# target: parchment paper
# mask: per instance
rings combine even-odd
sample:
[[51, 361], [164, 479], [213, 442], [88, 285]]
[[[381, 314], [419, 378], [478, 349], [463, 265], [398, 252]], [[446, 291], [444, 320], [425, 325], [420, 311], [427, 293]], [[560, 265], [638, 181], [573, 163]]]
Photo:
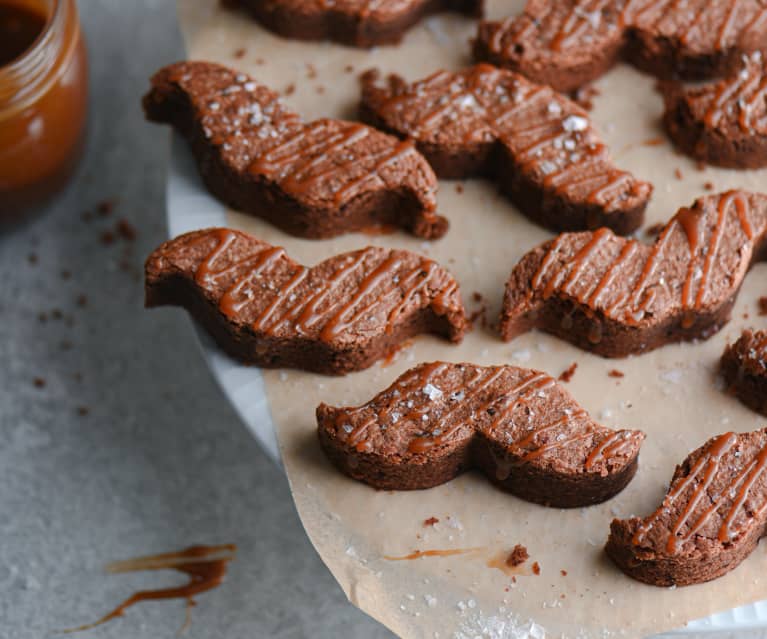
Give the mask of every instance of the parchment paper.
[[[750, 431], [766, 422], [722, 392], [715, 366], [726, 342], [735, 339], [743, 326], [766, 327], [767, 318], [757, 316], [756, 297], [766, 294], [767, 265], [761, 263], [747, 276], [731, 321], [720, 333], [704, 343], [668, 346], [645, 355], [622, 360], [601, 359], [541, 333], [530, 333], [506, 345], [490, 330], [477, 329], [457, 348], [432, 337], [420, 337], [391, 364], [341, 378], [327, 378], [295, 371], [265, 371], [266, 387], [286, 469], [300, 517], [315, 547], [352, 602], [403, 637], [542, 637], [565, 637], [642, 636], [682, 626], [686, 621], [767, 597], [766, 557], [763, 544], [737, 569], [712, 583], [677, 589], [655, 588], [628, 579], [607, 561], [602, 550], [612, 517], [649, 514], [661, 499], [676, 464], [709, 437], [728, 430]], [[606, 425], [643, 429], [648, 435], [641, 454], [639, 473], [626, 490], [601, 506], [564, 511], [530, 504], [493, 488], [481, 475], [467, 474], [443, 486], [420, 492], [379, 492], [339, 475], [325, 460], [316, 442], [314, 408], [321, 401], [338, 405], [363, 403], [416, 363], [435, 359], [491, 364], [509, 363], [542, 369], [556, 376], [574, 361], [579, 366], [569, 388], [580, 403]], [[353, 118], [358, 97], [358, 73], [374, 65], [414, 80], [441, 68], [457, 69], [470, 62], [467, 40], [475, 30], [474, 21], [459, 16], [435, 16], [411, 31], [400, 46], [361, 51], [333, 44], [292, 42], [272, 35], [242, 14], [221, 9], [217, 0], [179, 0], [179, 12], [191, 59], [213, 60], [242, 69], [278, 91], [289, 90], [285, 100], [307, 118], [326, 116]], [[441, 261], [458, 277], [468, 308], [475, 290], [486, 299], [492, 320], [498, 315], [505, 280], [519, 256], [551, 234], [529, 222], [487, 180], [467, 180], [460, 195], [454, 182], [441, 182], [438, 207], [452, 225], [444, 240], [426, 243], [402, 233], [372, 238], [356, 234], [324, 242], [295, 239], [261, 221], [230, 212], [230, 224], [286, 248], [293, 257], [309, 265], [339, 252], [374, 244], [412, 249]], [[622, 65], [597, 83], [599, 92], [592, 115], [619, 165], [654, 183], [655, 193], [648, 210], [647, 225], [666, 220], [682, 205], [705, 193], [703, 183], [712, 182], [718, 191], [738, 186], [758, 191], [767, 176], [766, 171], [697, 170], [693, 162], [674, 153], [658, 125], [663, 105], [651, 78]], [[515, 578], [487, 565], [519, 542], [527, 547], [532, 557]], [[479, 549], [453, 556], [391, 562], [383, 556], [403, 556], [417, 549]], [[490, 17], [519, 11], [522, 2], [490, 1]], [[607, 376], [616, 367], [626, 375], [621, 380]], [[440, 523], [424, 528], [424, 519], [437, 517]], [[533, 561], [540, 564], [540, 576], [530, 574]], [[645, 144], [660, 136], [662, 145]]]

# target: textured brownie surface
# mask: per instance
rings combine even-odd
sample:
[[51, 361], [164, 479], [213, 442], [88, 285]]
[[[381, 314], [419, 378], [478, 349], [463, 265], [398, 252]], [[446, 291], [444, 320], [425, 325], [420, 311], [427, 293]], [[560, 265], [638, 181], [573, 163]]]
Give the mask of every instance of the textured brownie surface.
[[761, 54], [757, 53], [747, 59], [740, 69], [723, 80], [701, 86], [686, 87], [671, 83], [663, 83], [662, 88], [665, 102], [664, 125], [670, 137], [678, 148], [692, 157], [713, 165], [735, 168], [755, 168], [767, 165], [767, 78], [764, 74], [764, 65]]
[[447, 230], [447, 221], [435, 213], [437, 181], [433, 171], [411, 142], [401, 140], [361, 124], [325, 118], [307, 123], [281, 103], [275, 93], [246, 75], [220, 65], [202, 62], [183, 62], [163, 68], [151, 79], [152, 88], [143, 100], [147, 119], [172, 124], [189, 140], [201, 174], [209, 190], [232, 207], [266, 219], [292, 234], [313, 238], [330, 237], [379, 223], [396, 224], [423, 238], [438, 238]]
[[318, 432], [321, 445], [331, 461], [347, 475], [378, 488], [400, 490], [429, 488], [446, 482], [469, 468], [478, 468], [499, 486], [527, 500], [557, 507], [575, 507], [601, 502], [619, 492], [634, 475], [644, 434], [639, 431], [612, 430], [594, 422], [565, 389], [546, 373], [510, 366], [492, 367], [436, 362], [421, 365], [403, 374], [387, 389], [359, 408], [335, 408], [322, 403], [317, 409]]
[[500, 325], [503, 338], [509, 340], [521, 333], [537, 327], [603, 356], [620, 357], [653, 349], [670, 342], [709, 337], [726, 323], [743, 279], [752, 263], [764, 257], [767, 234], [767, 196], [737, 191], [702, 197], [689, 208], [683, 208], [672, 218], [652, 246], [614, 235], [609, 229], [579, 233], [565, 233], [527, 253], [515, 267], [506, 286]]
[[275, 247], [239, 231], [221, 228], [190, 232], [160, 245], [149, 257], [146, 264], [146, 306], [175, 305], [184, 307], [204, 326], [226, 352], [244, 362], [272, 368], [291, 367], [329, 374], [342, 374], [367, 367], [393, 350], [402, 340], [421, 332], [432, 332], [455, 342], [461, 341], [467, 324], [458, 286], [453, 277], [433, 261], [407, 251], [370, 247], [330, 258], [309, 269], [292, 261], [281, 247]]
[[767, 415], [767, 330], [754, 331], [746, 329], [735, 343], [727, 346], [721, 359], [721, 370], [726, 382], [731, 390], [744, 404], [763, 415]]
[[531, 83], [520, 75], [484, 63], [456, 73], [441, 71], [411, 85], [393, 74], [384, 85], [377, 83], [375, 71], [363, 75], [362, 118], [377, 127], [414, 141], [440, 177], [462, 178], [474, 175], [484, 175], [496, 179], [521, 210], [534, 220], [556, 230], [583, 230], [606, 226], [621, 234], [630, 233], [640, 226], [652, 186], [615, 167], [605, 146], [590, 123], [587, 112], [570, 100], [547, 87]]
[[444, 11], [453, 11], [476, 17], [482, 16], [484, 0], [226, 0], [226, 4], [233, 7], [239, 6], [246, 10], [265, 27], [285, 37], [306, 40], [328, 39], [359, 47], [366, 47], [399, 42], [405, 31], [426, 15]]
[[606, 548], [607, 554], [627, 575], [644, 582], [659, 586], [688, 585], [712, 580], [732, 570], [749, 555], [765, 532], [765, 517], [767, 513], [767, 429], [742, 434], [728, 433], [713, 438], [692, 453], [677, 467], [667, 494], [658, 510], [648, 517], [613, 521]]
[[558, 2], [543, 0], [529, 0], [523, 13], [500, 22], [482, 21], [474, 45], [474, 58], [510, 67], [537, 81], [548, 83], [561, 91], [571, 91], [599, 77], [622, 56], [643, 70], [665, 79], [703, 80], [723, 75], [740, 64], [741, 57], [754, 51], [763, 51], [767, 46], [767, 6], [760, 0], [689, 0], [683, 3], [676, 0], [565, 0]]

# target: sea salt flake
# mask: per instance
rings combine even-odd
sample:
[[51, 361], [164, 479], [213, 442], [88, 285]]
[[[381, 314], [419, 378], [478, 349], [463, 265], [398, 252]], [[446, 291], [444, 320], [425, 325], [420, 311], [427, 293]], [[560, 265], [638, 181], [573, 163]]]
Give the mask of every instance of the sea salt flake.
[[574, 132], [581, 131], [585, 130], [588, 126], [588, 120], [583, 117], [575, 115], [569, 115], [563, 120], [562, 125], [564, 130], [570, 132]]
[[434, 401], [441, 398], [443, 394], [442, 390], [430, 383], [427, 383], [421, 391], [428, 396], [429, 400]]

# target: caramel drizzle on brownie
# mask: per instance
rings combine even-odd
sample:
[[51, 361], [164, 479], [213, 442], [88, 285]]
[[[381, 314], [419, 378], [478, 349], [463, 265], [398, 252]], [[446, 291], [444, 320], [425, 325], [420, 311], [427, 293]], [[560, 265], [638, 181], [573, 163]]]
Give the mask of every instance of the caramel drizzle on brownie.
[[739, 73], [714, 85], [710, 91], [691, 95], [691, 99], [707, 105], [703, 117], [703, 123], [710, 128], [716, 128], [730, 115], [733, 108], [737, 108], [737, 124], [743, 133], [748, 133], [767, 130], [767, 110], [764, 105], [767, 97], [767, 77], [763, 73], [763, 65], [750, 62]]
[[[281, 143], [273, 147], [250, 165], [250, 172], [257, 174], [262, 174], [273, 179], [286, 191], [304, 195], [309, 193], [311, 189], [326, 182], [339, 183], [334, 193], [334, 204], [342, 205], [372, 181], [385, 185], [380, 172], [388, 166], [404, 160], [407, 156], [415, 154], [413, 141], [401, 141], [392, 147], [373, 154], [357, 155], [353, 147], [371, 134], [370, 127], [354, 123], [343, 123], [340, 130], [333, 130], [328, 121], [321, 120], [307, 125], [289, 136]], [[354, 176], [360, 167], [372, 164], [371, 168], [366, 168], [362, 174]], [[434, 209], [436, 205], [432, 200], [431, 204]]]
[[[723, 515], [723, 521], [717, 532], [717, 539], [725, 544], [742, 531], [733, 529], [733, 525], [749, 496], [751, 490], [767, 466], [767, 443], [735, 473], [730, 467], [729, 472], [733, 472], [733, 477], [723, 489], [714, 495], [707, 493], [719, 473], [728, 472], [721, 461], [732, 451], [732, 457], [737, 458], [739, 454], [737, 450], [738, 436], [730, 431], [715, 438], [692, 467], [687, 475], [673, 484], [659, 509], [640, 525], [632, 539], [633, 545], [640, 545], [661, 516], [667, 513], [677, 500], [687, 494], [687, 503], [671, 526], [665, 546], [666, 553], [675, 554], [679, 544], [689, 540], [700, 531], [715, 513], [720, 513], [729, 499], [733, 500]], [[750, 522], [756, 521], [767, 508], [767, 499], [762, 498], [763, 503], [758, 506], [752, 503], [742, 528]], [[696, 519], [692, 517], [701, 506]], [[730, 466], [735, 462], [729, 461]]]
[[[462, 73], [439, 72], [387, 97], [376, 110], [384, 120], [400, 129], [400, 113], [418, 113], [413, 125], [406, 123], [400, 132], [418, 140], [429, 137], [443, 125], [464, 116], [468, 107], [472, 112], [472, 118], [481, 121], [480, 126], [467, 128], [463, 142], [468, 143], [474, 141], [483, 124], [495, 139], [506, 146], [521, 171], [536, 177], [543, 187], [564, 196], [579, 188], [585, 188], [584, 201], [589, 204], [608, 204], [621, 199], [635, 188], [636, 180], [632, 175], [611, 165], [606, 147], [598, 139], [585, 113], [573, 103], [545, 86], [532, 83], [519, 75], [484, 64], [480, 64]], [[503, 83], [510, 80], [512, 84], [508, 87]]]
[[[604, 228], [597, 230], [572, 257], [561, 259], [560, 252], [567, 234], [560, 235], [549, 245], [531, 282], [533, 291], [540, 290], [544, 300], [558, 293], [572, 297], [579, 303], [593, 310], [601, 310], [607, 318], [636, 325], [642, 320], [655, 298], [654, 290], [647, 292], [648, 287], [655, 282], [656, 272], [666, 257], [666, 253], [677, 227], [681, 227], [687, 239], [689, 254], [685, 277], [680, 289], [680, 305], [686, 314], [681, 323], [687, 329], [694, 323], [694, 313], [704, 306], [716, 266], [729, 218], [734, 214], [739, 230], [745, 237], [745, 244], [752, 244], [765, 230], [767, 219], [758, 219], [760, 233], [756, 231], [746, 196], [740, 192], [728, 192], [720, 195], [715, 211], [715, 219], [709, 212], [696, 209], [682, 209], [666, 226], [647, 254], [636, 282], [620, 294], [609, 306], [604, 303], [605, 296], [612, 293], [615, 280], [645, 247], [636, 241], [616, 237], [612, 232]], [[577, 288], [582, 284], [582, 274], [595, 268], [590, 261], [603, 249], [608, 250], [617, 244], [622, 247], [613, 260], [603, 268], [603, 274], [593, 287], [577, 292]]]
[[[406, 372], [390, 388], [365, 406], [339, 410], [334, 419], [337, 431], [344, 434], [347, 444], [360, 453], [372, 452], [371, 427], [384, 430], [409, 424], [423, 426], [420, 435], [415, 435], [407, 442], [407, 453], [423, 454], [436, 447], [447, 445], [466, 429], [483, 433], [486, 437], [502, 444], [507, 455], [522, 463], [531, 462], [581, 441], [590, 440], [591, 444], [584, 452], [584, 466], [588, 471], [601, 462], [607, 462], [634, 446], [643, 435], [636, 431], [612, 431], [593, 422], [586, 412], [563, 395], [551, 401], [546, 393], [557, 385], [555, 378], [544, 373], [530, 370], [517, 380], [510, 367], [471, 367], [470, 378], [451, 385], [446, 378], [455, 367], [463, 370], [464, 366], [433, 361]], [[527, 416], [538, 414], [540, 404], [556, 400], [560, 415], [548, 422], [531, 422]], [[420, 404], [417, 400], [428, 396], [428, 389], [439, 390], [439, 405], [429, 397]], [[515, 414], [521, 407], [529, 409], [525, 419]], [[499, 467], [509, 463], [509, 459], [495, 459]]]
[[[208, 242], [211, 236], [215, 237], [216, 243], [197, 268], [194, 279], [202, 288], [208, 288], [226, 276], [232, 280], [221, 296], [218, 309], [229, 318], [236, 319], [245, 307], [263, 294], [256, 291], [253, 286], [257, 278], [268, 280], [275, 277], [279, 265], [291, 274], [284, 281], [276, 283], [274, 296], [251, 324], [252, 328], [268, 335], [274, 335], [286, 324], [293, 327], [299, 334], [306, 334], [319, 324], [319, 339], [329, 342], [350, 329], [368, 314], [381, 305], [391, 305], [386, 314], [386, 332], [391, 332], [398, 317], [407, 305], [431, 285], [437, 287], [441, 271], [435, 262], [423, 257], [416, 267], [400, 275], [401, 259], [392, 251], [376, 264], [369, 266], [347, 298], [336, 304], [322, 309], [323, 304], [334, 291], [350, 277], [358, 277], [366, 263], [381, 250], [370, 247], [347, 255], [344, 261], [329, 278], [316, 283], [309, 295], [297, 295], [297, 291], [311, 273], [311, 269], [292, 262], [283, 249], [262, 243], [249, 255], [231, 264], [218, 266], [239, 236], [235, 231], [221, 228], [201, 237], [199, 241]], [[451, 282], [433, 296], [431, 304], [448, 309], [451, 297], [457, 292], [457, 283]], [[391, 299], [399, 292], [401, 299]]]

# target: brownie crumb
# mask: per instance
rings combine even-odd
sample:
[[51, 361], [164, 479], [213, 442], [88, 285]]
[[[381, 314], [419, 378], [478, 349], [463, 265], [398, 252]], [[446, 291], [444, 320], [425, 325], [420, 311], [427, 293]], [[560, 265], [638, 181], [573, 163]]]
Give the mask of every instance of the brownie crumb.
[[608, 376], [614, 378], [622, 378], [626, 375], [623, 372], [617, 369], [610, 369], [612, 370], [608, 371]]
[[84, 222], [88, 223], [92, 221], [93, 217], [93, 213], [90, 211], [86, 210], [81, 214], [81, 218]]
[[259, 57], [255, 59], [255, 64], [260, 66], [265, 64], [265, 60], [263, 58]]
[[707, 181], [703, 184], [703, 188], [708, 191], [712, 191], [715, 189], [715, 185], [711, 181]]
[[472, 300], [478, 303], [483, 301], [483, 297], [481, 293], [476, 291], [472, 293]]
[[100, 240], [103, 245], [108, 246], [114, 244], [116, 238], [114, 233], [110, 230], [105, 230], [100, 236]]
[[296, 87], [294, 83], [290, 83], [290, 84], [286, 86], [283, 92], [283, 95], [288, 96], [292, 95], [295, 93]]
[[658, 146], [663, 145], [665, 141], [663, 137], [654, 137], [656, 138], [652, 138], [645, 140], [642, 144], [645, 146]]
[[48, 320], [48, 315], [44, 312], [40, 312], [37, 317], [39, 322], [42, 323], [46, 323]]
[[110, 199], [106, 199], [99, 202], [96, 207], [97, 213], [102, 217], [108, 217], [113, 212], [115, 205], [115, 201]]
[[440, 521], [438, 518], [431, 516], [433, 517], [427, 518], [429, 519], [424, 520], [423, 525], [424, 527], [433, 526]]
[[757, 303], [759, 310], [759, 316], [767, 316], [767, 295], [759, 298]]
[[571, 381], [576, 371], [578, 366], [578, 362], [573, 362], [566, 370], [561, 373], [558, 379], [563, 382], [567, 383]]
[[529, 554], [525, 546], [517, 544], [512, 550], [506, 560], [506, 565], [510, 567], [516, 567], [524, 563], [529, 558]]
[[706, 163], [700, 160], [698, 160], [695, 165], [697, 170], [700, 171], [704, 171], [707, 167]]
[[88, 303], [88, 299], [86, 295], [85, 294], [82, 294], [78, 295], [75, 301], [76, 301], [76, 305], [81, 308], [85, 308], [86, 307]]
[[75, 381], [79, 383], [82, 382], [82, 381], [83, 378], [82, 373], [75, 371], [72, 376]]
[[562, 569], [561, 571], [560, 569], [560, 573], [563, 577], [566, 576], [567, 576], [568, 572], [566, 570]]
[[665, 223], [656, 223], [645, 229], [645, 233], [649, 236], [654, 237], [658, 236], [663, 230], [665, 227]]
[[325, 93], [325, 87], [322, 85], [318, 85], [316, 88], [316, 93], [321, 95]]
[[59, 345], [60, 350], [63, 351], [68, 351], [72, 349], [73, 345], [71, 341], [67, 340], [62, 340]]
[[676, 179], [681, 180], [683, 179], [683, 175], [682, 171], [678, 168], [675, 168], [674, 173], [674, 177], [675, 175]]
[[592, 86], [588, 85], [579, 88], [573, 92], [572, 97], [577, 104], [590, 112], [593, 108], [594, 104], [593, 102], [594, 98], [600, 95], [600, 91]]
[[245, 48], [237, 48], [233, 53], [233, 57], [236, 59], [240, 59], [244, 58], [247, 52]]
[[534, 562], [532, 565], [532, 570], [535, 575], [540, 575], [541, 571], [540, 566], [538, 562]]
[[40, 377], [36, 377], [33, 379], [33, 383], [36, 388], [44, 388], [46, 385], [46, 380]]
[[348, 64], [344, 67], [344, 71], [347, 73], [353, 73], [354, 71], [354, 66], [350, 64]]
[[464, 188], [463, 184], [459, 183], [458, 182], [455, 186], [455, 190], [457, 194], [461, 194], [464, 192]]
[[27, 259], [29, 263], [30, 264], [34, 265], [38, 263], [38, 257], [35, 253], [32, 253], [28, 254]]
[[62, 269], [60, 272], [60, 276], [62, 280], [67, 280], [71, 279], [72, 273], [67, 269]]
[[90, 410], [87, 406], [78, 406], [77, 409], [77, 414], [80, 416], [86, 416], [89, 414]]
[[57, 308], [56, 308], [51, 311], [51, 317], [55, 320], [60, 320], [63, 318], [63, 314], [61, 310]]
[[116, 231], [119, 236], [128, 241], [134, 241], [137, 236], [137, 232], [134, 226], [127, 220], [124, 217], [118, 220], [116, 227]]
[[316, 78], [317, 76], [317, 71], [313, 64], [309, 63], [306, 63], [307, 77], [307, 78], [312, 79]]

